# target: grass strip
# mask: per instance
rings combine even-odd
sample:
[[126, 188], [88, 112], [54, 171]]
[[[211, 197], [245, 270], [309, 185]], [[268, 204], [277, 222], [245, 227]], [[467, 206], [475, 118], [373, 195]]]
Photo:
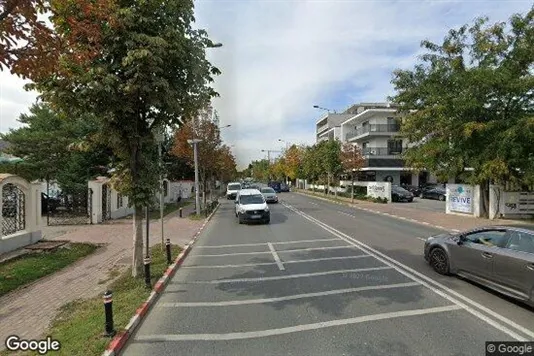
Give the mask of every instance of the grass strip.
[[29, 284], [43, 277], [54, 273], [66, 267], [80, 259], [87, 256], [96, 251], [97, 245], [82, 243], [69, 243], [51, 251], [35, 252], [28, 253], [7, 261], [0, 264], [0, 297], [18, 288]]

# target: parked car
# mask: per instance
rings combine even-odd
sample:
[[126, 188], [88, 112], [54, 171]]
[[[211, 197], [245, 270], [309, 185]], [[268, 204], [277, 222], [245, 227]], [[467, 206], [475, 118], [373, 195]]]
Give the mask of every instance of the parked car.
[[240, 224], [248, 222], [263, 222], [267, 224], [270, 223], [270, 210], [261, 192], [256, 189], [245, 189], [239, 191], [235, 201], [235, 214]]
[[280, 192], [290, 192], [290, 188], [288, 184], [284, 183], [281, 183], [280, 186]]
[[272, 181], [268, 183], [268, 186], [272, 188], [278, 193], [281, 191], [281, 184], [280, 182]]
[[278, 203], [278, 197], [276, 194], [276, 193], [273, 188], [267, 187], [263, 187], [265, 188], [261, 188], [260, 192], [261, 192], [263, 196], [267, 203]]
[[401, 185], [401, 187], [412, 193], [415, 196], [419, 197], [421, 193], [421, 188], [417, 186], [412, 185], [408, 185], [404, 184], [405, 185]]
[[391, 197], [393, 202], [413, 202], [414, 196], [412, 193], [405, 189], [399, 186], [395, 185], [393, 185], [391, 189]]
[[43, 214], [48, 213], [53, 213], [57, 211], [57, 209], [60, 205], [61, 204], [60, 199], [51, 197], [49, 196], [45, 193], [41, 193], [41, 206], [42, 212]]
[[503, 294], [524, 302], [534, 307], [534, 227], [524, 225], [522, 226], [490, 226], [459, 233], [442, 234], [430, 237], [426, 241], [424, 247], [424, 258], [436, 272], [446, 275], [451, 274], [465, 278], [486, 286]]
[[227, 199], [235, 199], [237, 195], [237, 194], [241, 189], [241, 183], [237, 182], [232, 182], [227, 185], [227, 189], [226, 194]]
[[441, 201], [445, 201], [446, 199], [446, 192], [445, 188], [437, 187], [436, 188], [432, 188], [427, 190], [423, 190], [421, 193], [420, 197], [422, 198], [431, 199], [435, 199]]

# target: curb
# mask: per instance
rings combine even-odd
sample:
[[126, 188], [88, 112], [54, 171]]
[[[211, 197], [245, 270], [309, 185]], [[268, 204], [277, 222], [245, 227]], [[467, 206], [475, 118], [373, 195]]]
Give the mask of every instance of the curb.
[[330, 202], [336, 204], [346, 206], [380, 215], [386, 216], [400, 220], [407, 221], [428, 227], [431, 227], [445, 231], [460, 232], [460, 230], [456, 229], [449, 229], [445, 227], [414, 219], [383, 212], [367, 208], [357, 207], [356, 204], [352, 204], [347, 202], [343, 202], [333, 201], [327, 198], [319, 197], [310, 194], [299, 192], [295, 192], [298, 194]]
[[128, 324], [123, 331], [119, 332], [112, 340], [102, 356], [114, 356], [118, 355], [125, 345], [131, 335], [134, 333], [140, 322], [157, 300], [159, 296], [163, 291], [168, 282], [181, 265], [191, 250], [193, 245], [199, 237], [202, 232], [215, 213], [218, 209], [220, 205], [220, 202], [206, 219], [202, 225], [189, 242], [184, 247], [173, 263], [167, 269], [162, 277], [155, 284], [151, 293], [145, 302], [142, 303], [136, 311], [136, 313], [130, 320]]

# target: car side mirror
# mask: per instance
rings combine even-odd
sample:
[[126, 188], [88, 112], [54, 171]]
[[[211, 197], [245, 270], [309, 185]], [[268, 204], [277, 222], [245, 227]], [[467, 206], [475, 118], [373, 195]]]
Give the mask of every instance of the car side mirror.
[[457, 243], [459, 245], [463, 245], [467, 240], [468, 239], [464, 236], [466, 235], [459, 235], [459, 237]]

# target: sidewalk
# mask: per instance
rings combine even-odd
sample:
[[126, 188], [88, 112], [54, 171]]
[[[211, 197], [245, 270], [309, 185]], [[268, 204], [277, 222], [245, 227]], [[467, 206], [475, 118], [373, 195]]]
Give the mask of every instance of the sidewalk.
[[[528, 224], [528, 222], [513, 220], [508, 220], [498, 219], [492, 220], [454, 214], [447, 214], [444, 212], [427, 211], [420, 209], [411, 208], [409, 203], [391, 203], [385, 204], [375, 203], [359, 200], [355, 200], [355, 204], [351, 204], [349, 198], [338, 198], [343, 204], [367, 211], [371, 211], [383, 215], [395, 217], [403, 220], [415, 222], [445, 230], [454, 231], [458, 230], [462, 231], [486, 225]], [[320, 193], [312, 194], [307, 192], [305, 193], [299, 190], [298, 193], [318, 198], [329, 199], [324, 194]], [[330, 198], [333, 199], [332, 195]]]
[[[127, 269], [131, 262], [131, 248], [133, 244], [132, 234], [133, 228], [131, 219], [114, 220], [108, 224], [76, 226], [62, 226], [46, 227], [43, 232], [46, 239], [69, 240], [75, 242], [86, 242], [106, 244], [94, 254], [54, 274], [39, 280], [27, 287], [13, 292], [0, 298], [0, 337], [1, 343], [0, 350], [5, 348], [3, 341], [10, 335], [17, 335], [24, 339], [35, 339], [42, 336], [62, 305], [80, 298], [84, 299], [96, 296], [103, 293], [109, 278], [109, 271], [113, 268]], [[183, 218], [179, 218], [178, 211], [171, 213], [164, 218], [164, 232], [165, 238], [169, 238], [173, 244], [186, 245], [202, 225], [203, 220], [195, 221], [188, 218], [189, 214], [195, 209], [193, 205], [183, 206]], [[152, 246], [161, 242], [161, 233], [160, 220], [150, 220], [150, 240]]]

